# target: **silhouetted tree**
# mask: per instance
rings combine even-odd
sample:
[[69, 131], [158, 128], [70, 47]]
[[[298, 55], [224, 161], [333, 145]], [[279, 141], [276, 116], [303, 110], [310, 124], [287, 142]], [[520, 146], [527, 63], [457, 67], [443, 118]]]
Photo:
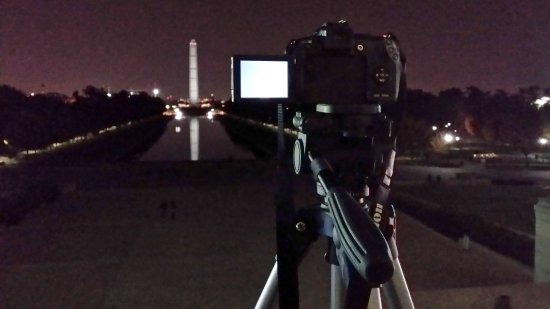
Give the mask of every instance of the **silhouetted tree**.
[[24, 103], [26, 99], [26, 95], [22, 92], [12, 87], [5, 85], [0, 85], [0, 138], [4, 137], [4, 132], [6, 128], [10, 121], [14, 118], [18, 108]]
[[424, 151], [429, 144], [430, 139], [433, 135], [433, 131], [431, 130], [431, 126], [427, 124], [424, 120], [418, 119], [412, 116], [405, 117], [402, 121], [401, 120], [399, 135], [397, 140], [398, 144], [398, 149], [400, 153], [405, 153], [413, 151]]
[[83, 89], [83, 97], [76, 91], [69, 97], [56, 93], [41, 94], [32, 96], [27, 96], [22, 92], [12, 87], [0, 85], [0, 138], [9, 140], [10, 144], [26, 149], [34, 149], [46, 146], [54, 142], [58, 142], [91, 132], [96, 132], [106, 127], [161, 114], [164, 110], [164, 102], [159, 98], [152, 98], [146, 94], [131, 97], [124, 90], [109, 99], [104, 89], [88, 86]]

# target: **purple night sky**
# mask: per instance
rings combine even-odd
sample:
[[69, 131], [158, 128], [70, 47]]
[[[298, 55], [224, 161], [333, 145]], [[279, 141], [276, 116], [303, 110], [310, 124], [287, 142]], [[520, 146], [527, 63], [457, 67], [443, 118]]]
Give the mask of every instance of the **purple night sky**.
[[200, 96], [206, 96], [213, 92], [218, 98], [228, 98], [230, 89], [230, 57], [234, 54], [281, 54], [290, 39], [309, 35], [325, 21], [347, 19], [356, 32], [379, 34], [390, 31], [397, 35], [408, 58], [409, 86], [435, 92], [455, 86], [462, 88], [473, 85], [485, 90], [505, 89], [510, 92], [531, 85], [550, 87], [550, 0], [523, 0], [480, 1], [468, 0], [353, 1], [281, 0], [277, 1], [175, 0], [0, 0], [0, 84], [7, 84], [28, 92], [53, 91], [69, 94], [90, 84], [116, 91], [123, 89], [151, 90], [156, 84], [164, 95], [188, 96], [188, 44], [193, 37], [198, 41]]

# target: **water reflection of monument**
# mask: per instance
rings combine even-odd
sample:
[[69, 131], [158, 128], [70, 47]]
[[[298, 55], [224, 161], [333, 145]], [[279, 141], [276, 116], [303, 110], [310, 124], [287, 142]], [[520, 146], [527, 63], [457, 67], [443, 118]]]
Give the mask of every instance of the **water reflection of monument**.
[[199, 121], [197, 118], [193, 117], [194, 118], [191, 118], [189, 123], [190, 129], [190, 147], [191, 161], [198, 161], [199, 159]]
[[[189, 122], [189, 139], [190, 161], [198, 161], [200, 156], [199, 155], [200, 151], [199, 142], [200, 138], [199, 137], [199, 119], [196, 117], [188, 118]], [[181, 133], [181, 128], [179, 125], [175, 127], [175, 133], [177, 134]]]
[[174, 119], [167, 124], [167, 128], [162, 136], [157, 140], [156, 144], [140, 157], [140, 161], [153, 161], [176, 162], [206, 160], [247, 159], [253, 159], [253, 154], [234, 144], [219, 121], [211, 120], [207, 117], [183, 117], [180, 119]]

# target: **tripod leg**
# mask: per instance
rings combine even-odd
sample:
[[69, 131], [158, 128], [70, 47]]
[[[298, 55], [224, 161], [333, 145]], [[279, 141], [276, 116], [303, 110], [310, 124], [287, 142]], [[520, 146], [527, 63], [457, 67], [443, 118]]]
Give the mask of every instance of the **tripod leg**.
[[278, 284], [278, 277], [277, 272], [278, 274], [277, 262], [275, 262], [274, 266], [262, 291], [257, 303], [254, 308], [257, 309], [263, 309], [270, 308], [275, 298], [277, 292]]
[[367, 309], [382, 309], [382, 305], [380, 293], [380, 288], [373, 288], [370, 295], [369, 302]]
[[388, 304], [389, 304], [389, 308], [396, 309], [414, 309], [414, 306], [408, 287], [398, 258], [395, 258], [393, 263], [394, 265], [394, 274], [390, 281], [389, 281], [382, 286], [384, 297]]
[[330, 309], [341, 309], [343, 305], [343, 298], [344, 292], [343, 294], [344, 289], [343, 282], [341, 277], [340, 268], [338, 265], [331, 265], [331, 302]]

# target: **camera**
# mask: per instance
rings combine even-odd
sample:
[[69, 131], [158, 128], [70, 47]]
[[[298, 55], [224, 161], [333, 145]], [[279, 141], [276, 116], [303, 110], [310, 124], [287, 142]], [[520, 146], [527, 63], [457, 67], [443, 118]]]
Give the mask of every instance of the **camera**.
[[234, 102], [258, 102], [294, 104], [306, 109], [320, 103], [341, 109], [345, 106], [364, 104], [386, 104], [398, 101], [404, 70], [404, 57], [401, 55], [397, 39], [391, 34], [379, 36], [355, 33], [346, 21], [328, 22], [317, 29], [312, 36], [291, 40], [285, 51], [285, 55], [237, 55], [232, 57], [232, 98]]
[[356, 34], [345, 20], [336, 23], [332, 22], [325, 23], [311, 36], [290, 41], [286, 49], [286, 54], [293, 66], [292, 74], [294, 101], [300, 104], [319, 104], [342, 105], [369, 104], [389, 103], [397, 101], [400, 89], [400, 80], [404, 70], [404, 64], [397, 41], [393, 35], [374, 36], [366, 34]]
[[[405, 58], [401, 53], [397, 39], [391, 34], [377, 36], [355, 33], [346, 21], [324, 23], [311, 36], [292, 40], [287, 45], [284, 56], [236, 56], [232, 59], [233, 77], [233, 102], [257, 102], [277, 103], [278, 182], [279, 186], [276, 197], [277, 215], [277, 262], [257, 304], [261, 304], [272, 295], [273, 279], [283, 281], [279, 286], [280, 304], [284, 302], [283, 307], [298, 307], [297, 265], [319, 234], [328, 237], [327, 262], [331, 263], [331, 286], [339, 286], [342, 282], [347, 289], [344, 308], [365, 308], [368, 304], [371, 289], [385, 283], [399, 293], [399, 300], [409, 308], [414, 308], [399, 264], [395, 240], [395, 212], [388, 199], [396, 151], [396, 141], [399, 124], [406, 102]], [[319, 206], [302, 208], [295, 212], [291, 197], [292, 187], [289, 165], [290, 160], [295, 174], [311, 174], [319, 200]], [[285, 137], [295, 137], [291, 161], [287, 154]], [[285, 115], [293, 114], [292, 124], [298, 130], [289, 132], [285, 128]], [[342, 300], [339, 289], [332, 289], [331, 302], [333, 306]], [[251, 108], [257, 114], [257, 104]], [[260, 91], [264, 83], [268, 88]]]

